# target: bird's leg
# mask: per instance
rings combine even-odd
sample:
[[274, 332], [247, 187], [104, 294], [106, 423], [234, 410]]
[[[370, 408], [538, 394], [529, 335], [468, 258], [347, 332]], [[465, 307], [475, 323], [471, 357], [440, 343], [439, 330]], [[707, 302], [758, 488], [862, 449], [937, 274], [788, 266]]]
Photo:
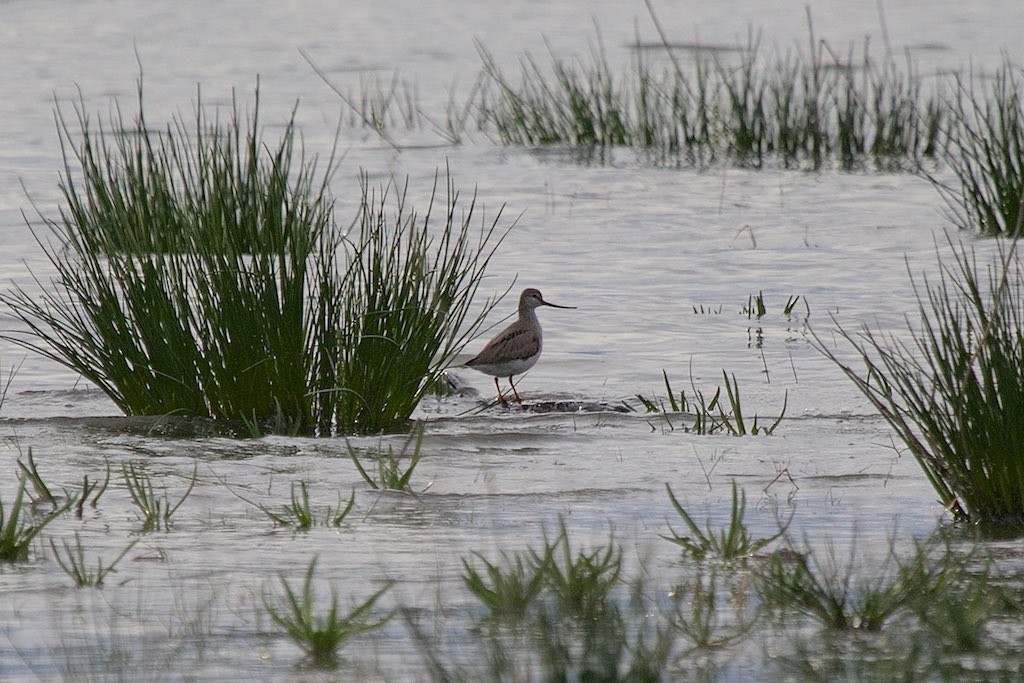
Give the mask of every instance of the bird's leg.
[[509, 382], [512, 389], [514, 393], [516, 401], [522, 405], [522, 400], [517, 391], [514, 384], [513, 380], [513, 376], [509, 376]]
[[500, 404], [507, 407], [507, 402], [500, 388], [499, 380], [496, 376], [494, 380], [496, 387], [497, 395], [497, 399]]

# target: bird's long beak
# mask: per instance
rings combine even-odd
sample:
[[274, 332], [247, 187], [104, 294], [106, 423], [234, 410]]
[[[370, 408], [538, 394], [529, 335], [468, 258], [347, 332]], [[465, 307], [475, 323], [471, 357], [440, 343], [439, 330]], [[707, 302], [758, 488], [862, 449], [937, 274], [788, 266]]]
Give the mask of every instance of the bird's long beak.
[[553, 304], [548, 302], [541, 299], [541, 303], [546, 306], [558, 308], [563, 309], [575, 309], [578, 307], [570, 306], [566, 306]]

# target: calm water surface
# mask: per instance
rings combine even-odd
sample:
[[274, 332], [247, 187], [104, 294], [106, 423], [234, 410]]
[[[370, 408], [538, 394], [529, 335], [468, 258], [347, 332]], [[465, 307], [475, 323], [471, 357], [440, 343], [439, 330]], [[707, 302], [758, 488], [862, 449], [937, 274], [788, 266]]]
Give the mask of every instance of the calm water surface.
[[[507, 221], [523, 214], [489, 271], [494, 292], [517, 280], [576, 311], [541, 310], [547, 343], [544, 358], [519, 385], [528, 400], [580, 400], [618, 404], [639, 394], [663, 396], [662, 369], [679, 388], [714, 389], [724, 369], [736, 375], [747, 411], [773, 417], [788, 398], [787, 419], [771, 439], [692, 436], [641, 414], [532, 415], [484, 412], [472, 398], [430, 399], [419, 410], [428, 430], [412, 496], [366, 491], [342, 441], [269, 437], [258, 440], [162, 437], [93, 418], [119, 415], [109, 400], [61, 367], [0, 341], [0, 369], [19, 368], [0, 414], [0, 497], [13, 496], [17, 459], [31, 449], [47, 481], [70, 488], [112, 466], [115, 480], [96, 508], [48, 526], [43, 538], [70, 542], [78, 532], [90, 558], [112, 559], [131, 539], [139, 540], [103, 591], [75, 590], [42, 542], [28, 563], [0, 566], [0, 679], [102, 678], [118, 654], [140, 678], [291, 680], [318, 675], [295, 670], [296, 648], [272, 633], [261, 603], [281, 572], [298, 579], [313, 554], [340, 595], [366, 595], [386, 577], [400, 580], [387, 599], [422, 611], [428, 630], [444, 642], [460, 642], [471, 601], [460, 586], [461, 559], [475, 549], [489, 556], [538, 544], [562, 515], [576, 544], [605, 543], [611, 528], [629, 563], [671, 583], [677, 550], [661, 538], [674, 514], [664, 491], [667, 482], [690, 509], [717, 522], [727, 519], [731, 479], [746, 488], [754, 533], [773, 533], [776, 507], [813, 543], [857, 543], [867, 557], [884, 551], [893, 528], [905, 539], [926, 536], [943, 514], [917, 466], [892, 448], [892, 434], [848, 383], [808, 344], [807, 325], [830, 339], [831, 315], [848, 327], [866, 322], [897, 330], [915, 305], [906, 270], [935, 273], [936, 251], [947, 252], [940, 199], [926, 182], [904, 175], [649, 169], [622, 150], [605, 166], [578, 166], [559, 153], [504, 149], [482, 135], [452, 147], [426, 123], [420, 130], [392, 130], [401, 152], [361, 128], [342, 127], [340, 146], [347, 156], [335, 181], [339, 216], [354, 216], [360, 168], [380, 179], [410, 176], [411, 203], [423, 207], [435, 171], [448, 163], [464, 193], [476, 188], [489, 216], [504, 204]], [[444, 2], [272, 2], [0, 2], [0, 282], [30, 282], [26, 265], [44, 279], [52, 272], [21, 215], [55, 210], [60, 157], [52, 110], [81, 96], [87, 109], [105, 116], [114, 97], [131, 112], [140, 62], [151, 119], [189, 110], [200, 83], [204, 102], [226, 106], [235, 87], [246, 102], [259, 75], [265, 122], [279, 124], [295, 101], [308, 150], [327, 152], [342, 105], [299, 54], [301, 48], [343, 88], [358, 92], [361, 79], [398, 77], [416, 87], [423, 112], [440, 118], [450, 97], [466, 97], [479, 69], [476, 38], [513, 74], [523, 51], [584, 56], [595, 39], [595, 21], [612, 63], [628, 64], [627, 43], [658, 39], [642, 3]], [[833, 44], [909, 50], [923, 72], [998, 65], [1004, 50], [1019, 63], [1024, 3], [905, 2], [885, 9], [885, 37], [875, 3], [812, 2], [814, 33]], [[657, 10], [673, 41], [730, 47], [745, 43], [750, 26], [781, 50], [805, 45], [808, 33], [804, 1], [766, 11], [764, 3], [684, 3]], [[198, 482], [167, 533], [137, 535], [138, 521], [118, 475], [123, 462], [138, 462], [177, 501], [195, 469]], [[345, 528], [295, 533], [274, 528], [255, 505], [279, 506], [302, 479], [322, 507], [356, 489], [356, 508]], [[353, 678], [425, 677], [422, 658], [398, 620], [356, 648]], [[726, 680], [764, 671], [755, 651], [724, 670]], [[770, 314], [755, 324], [740, 309], [762, 291]], [[793, 294], [807, 302], [797, 318], [782, 316], [782, 305]], [[459, 371], [486, 396], [491, 378]], [[983, 259], [994, 245], [979, 243]]]

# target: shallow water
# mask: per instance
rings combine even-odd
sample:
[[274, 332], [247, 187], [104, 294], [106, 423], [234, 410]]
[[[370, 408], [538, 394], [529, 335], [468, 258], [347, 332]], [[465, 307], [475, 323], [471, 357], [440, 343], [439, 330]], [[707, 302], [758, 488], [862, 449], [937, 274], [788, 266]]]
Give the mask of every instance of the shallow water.
[[[663, 488], [667, 482], [687, 508], [717, 525], [727, 520], [731, 479], [748, 492], [748, 524], [758, 536], [776, 531], [775, 509], [812, 543], [856, 544], [867, 555], [884, 552], [895, 527], [903, 540], [928, 535], [943, 513], [913, 459], [898, 456], [890, 430], [844, 378], [808, 343], [808, 325], [830, 340], [831, 316], [849, 328], [866, 321], [898, 332], [916, 304], [907, 273], [936, 273], [936, 252], [947, 253], [941, 200], [926, 181], [906, 175], [650, 169], [621, 149], [607, 165], [579, 166], [562, 153], [501, 148], [482, 136], [455, 147], [428, 127], [391, 130], [401, 152], [361, 128], [342, 127], [340, 147], [348, 154], [334, 183], [340, 216], [353, 215], [359, 168], [378, 178], [410, 176], [411, 204], [421, 206], [437, 169], [448, 163], [465, 194], [475, 187], [490, 216], [504, 204], [506, 221], [522, 215], [490, 268], [491, 288], [538, 286], [549, 301], [578, 307], [577, 311], [543, 310], [545, 356], [519, 385], [528, 402], [574, 400], [620, 405], [638, 394], [664, 396], [663, 369], [678, 389], [718, 387], [723, 368], [738, 378], [746, 411], [772, 420], [787, 399], [786, 418], [773, 437], [696, 436], [653, 416], [607, 412], [542, 415], [484, 409], [472, 398], [428, 399], [417, 413], [427, 427], [413, 496], [369, 491], [352, 464], [345, 440], [271, 437], [245, 441], [216, 434], [164, 435], [121, 419], [111, 402], [61, 367], [0, 340], [0, 371], [19, 368], [0, 412], [0, 473], [12, 473], [30, 447], [47, 481], [70, 489], [113, 468], [112, 484], [97, 506], [47, 526], [28, 563], [0, 566], [0, 679], [104, 678], [121, 663], [139, 678], [292, 680], [320, 675], [295, 669], [299, 650], [271, 632], [261, 597], [276, 590], [279, 571], [297, 581], [313, 555], [340, 596], [366, 596], [386, 578], [399, 579], [387, 601], [416, 609], [430, 633], [457, 645], [464, 636], [471, 602], [461, 585], [462, 557], [535, 547], [563, 516], [575, 544], [623, 543], [628, 563], [671, 581], [679, 549], [659, 538], [675, 515]], [[327, 152], [342, 105], [297, 52], [301, 47], [342, 86], [356, 91], [367, 72], [416, 84], [423, 111], [440, 117], [453, 86], [464, 96], [479, 69], [475, 37], [513, 74], [523, 50], [583, 56], [594, 39], [594, 17], [613, 63], [628, 63], [627, 43], [658, 39], [640, 3], [362, 3], [358, 9], [325, 2], [135, 3], [125, 2], [0, 2], [0, 158], [0, 281], [28, 283], [27, 265], [44, 280], [51, 272], [20, 212], [32, 213], [25, 191], [46, 214], [56, 205], [60, 155], [52, 117], [54, 99], [67, 109], [80, 88], [87, 110], [106, 113], [113, 96], [131, 113], [139, 59], [144, 71], [147, 113], [153, 118], [188, 109], [200, 82], [205, 102], [227, 105], [233, 87], [247, 103], [258, 74], [265, 122], [280, 122], [296, 99], [307, 149]], [[1022, 57], [1016, 31], [1024, 22], [1024, 4], [1009, 1], [968, 8], [960, 2], [905, 3], [885, 9], [888, 40], [896, 53], [909, 48], [926, 73]], [[805, 2], [766, 12], [761, 3], [702, 4], [658, 10], [674, 41], [726, 46], [745, 43], [749, 25], [782, 48], [807, 43]], [[353, 678], [425, 678], [422, 656], [397, 619], [350, 654]], [[143, 535], [119, 473], [124, 462], [140, 463], [175, 503], [196, 471], [196, 486], [167, 531]], [[255, 505], [279, 506], [302, 479], [321, 509], [356, 491], [355, 509], [342, 529], [319, 528], [301, 534], [275, 528]], [[876, 5], [813, 2], [814, 34], [836, 45], [882, 44]], [[72, 589], [47, 543], [73, 540], [78, 532], [90, 558], [112, 559], [133, 539], [139, 540], [102, 591]], [[754, 654], [723, 670], [726, 681], [764, 672]], [[755, 322], [739, 311], [761, 291], [770, 314]], [[485, 397], [492, 391], [491, 378], [456, 370]], [[803, 297], [794, 319], [780, 313], [790, 295]], [[0, 475], [1, 500], [12, 499], [15, 477]], [[378, 439], [353, 439], [354, 447], [375, 447]], [[983, 259], [996, 245], [976, 244]]]

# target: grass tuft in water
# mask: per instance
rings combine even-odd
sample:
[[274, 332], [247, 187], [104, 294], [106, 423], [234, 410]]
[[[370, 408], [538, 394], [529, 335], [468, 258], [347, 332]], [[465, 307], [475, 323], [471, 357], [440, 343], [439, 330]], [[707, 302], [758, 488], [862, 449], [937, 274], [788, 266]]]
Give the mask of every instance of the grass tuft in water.
[[[19, 477], [31, 484], [35, 495], [29, 494], [32, 498], [32, 505], [43, 503], [50, 505], [55, 510], [61, 507], [58, 497], [53, 494], [40, 473], [33, 456], [33, 451], [30, 446], [27, 453], [26, 462], [22, 462], [20, 458], [16, 461], [20, 471]], [[74, 503], [75, 496], [69, 494], [65, 490], [64, 498]]]
[[564, 520], [560, 519], [559, 533], [552, 539], [545, 533], [541, 550], [529, 548], [525, 554], [516, 554], [510, 557], [502, 552], [503, 566], [492, 564], [478, 553], [473, 553], [483, 565], [486, 577], [463, 557], [463, 582], [474, 596], [487, 607], [492, 617], [516, 620], [523, 618], [544, 599], [553, 600], [562, 613], [576, 619], [588, 620], [604, 610], [609, 593], [618, 582], [622, 569], [622, 549], [610, 539], [609, 544], [588, 551], [579, 549], [574, 554]]
[[666, 489], [674, 508], [689, 530], [691, 536], [681, 536], [669, 527], [671, 535], [662, 537], [682, 547], [694, 560], [701, 560], [712, 557], [725, 561], [742, 560], [750, 557], [785, 534], [789, 521], [781, 525], [778, 533], [766, 538], [753, 538], [746, 526], [744, 521], [746, 506], [745, 492], [732, 481], [732, 500], [728, 526], [715, 530], [708, 521], [706, 531], [701, 529], [677, 499], [667, 483]]
[[604, 611], [610, 591], [618, 583], [622, 568], [622, 548], [614, 543], [614, 538], [609, 538], [609, 544], [588, 550], [580, 549], [573, 552], [564, 519], [559, 518], [560, 531], [552, 542], [545, 534], [544, 549], [539, 553], [531, 548], [530, 553], [536, 567], [545, 569], [546, 584], [556, 598], [562, 612], [582, 620], [592, 619]]
[[[356, 448], [346, 441], [346, 446], [352, 460], [360, 474], [370, 487], [376, 490], [382, 489], [400, 491], [411, 491], [410, 483], [411, 477], [421, 458], [421, 449], [425, 426], [421, 424], [407, 436], [401, 448], [396, 452], [392, 445], [388, 445], [386, 451], [382, 445], [373, 451], [367, 451], [360, 455]], [[376, 464], [376, 471], [372, 474], [368, 472], [363, 463], [364, 458], [374, 460]], [[407, 458], [408, 464], [402, 464]]]
[[26, 514], [31, 514], [24, 501], [28, 477], [19, 477], [14, 500], [6, 508], [0, 499], [0, 561], [5, 562], [19, 561], [26, 558], [32, 541], [45, 527], [74, 503], [74, 499], [70, 498], [63, 504], [48, 513], [29, 522], [25, 520]]
[[524, 617], [540, 595], [545, 585], [547, 564], [538, 566], [534, 560], [518, 553], [510, 557], [502, 551], [502, 565], [492, 564], [481, 553], [474, 552], [477, 561], [483, 564], [483, 572], [478, 571], [466, 558], [461, 559], [464, 569], [462, 576], [463, 582], [476, 599], [489, 609], [491, 616], [501, 619], [519, 619]]
[[694, 417], [691, 425], [682, 425], [685, 431], [701, 435], [726, 434], [737, 436], [748, 435], [771, 435], [782, 421], [788, 402], [787, 390], [779, 416], [769, 425], [764, 425], [756, 414], [751, 422], [745, 419], [738, 383], [734, 374], [731, 378], [723, 369], [727, 406], [722, 397], [722, 388], [718, 386], [709, 400], [695, 385], [691, 374], [692, 398], [687, 398], [685, 391], [679, 391], [678, 398], [672, 387], [666, 371], [662, 372], [667, 393], [668, 407], [662, 400], [637, 394], [636, 398], [647, 413], [660, 413], [670, 428], [674, 429], [672, 414], [691, 413]]
[[122, 471], [124, 482], [134, 504], [140, 513], [143, 523], [141, 531], [145, 533], [160, 530], [169, 530], [172, 517], [190, 495], [197, 481], [198, 464], [196, 464], [188, 487], [176, 504], [171, 505], [165, 492], [162, 498], [156, 494], [150, 477], [140, 465], [138, 469], [134, 463], [129, 462], [122, 466]]
[[276, 512], [264, 506], [258, 506], [276, 525], [290, 527], [300, 531], [306, 531], [319, 524], [336, 527], [340, 526], [354, 506], [356, 491], [352, 491], [349, 501], [343, 507], [340, 492], [338, 496], [338, 504], [336, 508], [328, 507], [322, 518], [315, 512], [310, 502], [307, 484], [304, 480], [291, 485], [291, 501], [283, 506], [280, 512]]
[[124, 548], [113, 561], [108, 564], [104, 564], [101, 558], [97, 558], [95, 571], [89, 567], [85, 557], [85, 552], [78, 533], [76, 531], [74, 547], [62, 540], [63, 555], [52, 539], [49, 544], [59, 565], [70, 578], [71, 577], [76, 587], [102, 587], [107, 576], [114, 571], [116, 566], [135, 545], [139, 539], [135, 539]]
[[917, 294], [920, 324], [909, 329], [913, 342], [909, 344], [865, 326], [856, 333], [838, 328], [864, 364], [863, 372], [853, 368], [815, 336], [816, 347], [833, 361], [887, 420], [916, 459], [942, 502], [956, 519], [989, 525], [1024, 526], [1024, 362], [1024, 267], [1015, 243], [1000, 248], [998, 262], [989, 266], [987, 276], [979, 272], [975, 254], [964, 245], [954, 250], [954, 264], [942, 264], [938, 283], [913, 284]]
[[80, 495], [77, 498], [77, 502], [75, 506], [75, 514], [77, 518], [82, 519], [84, 512], [84, 507], [87, 501], [89, 502], [91, 507], [96, 508], [100, 499], [105, 492], [110, 482], [111, 469], [108, 461], [106, 465], [105, 477], [103, 481], [96, 480], [90, 481], [88, 475], [83, 475], [83, 483]]
[[745, 315], [748, 319], [755, 318], [759, 320], [767, 314], [767, 308], [764, 299], [763, 292], [759, 291], [757, 295], [749, 295], [747, 304], [740, 311], [741, 315]]
[[379, 618], [371, 615], [377, 600], [391, 587], [390, 582], [346, 614], [339, 614], [338, 598], [333, 591], [325, 614], [316, 614], [320, 605], [314, 592], [313, 581], [317, 560], [315, 556], [310, 562], [306, 570], [301, 591], [296, 591], [282, 574], [280, 579], [283, 590], [273, 601], [264, 596], [264, 605], [271, 618], [305, 653], [314, 667], [332, 669], [338, 666], [338, 651], [344, 642], [359, 634], [377, 629], [391, 618], [391, 612]]

